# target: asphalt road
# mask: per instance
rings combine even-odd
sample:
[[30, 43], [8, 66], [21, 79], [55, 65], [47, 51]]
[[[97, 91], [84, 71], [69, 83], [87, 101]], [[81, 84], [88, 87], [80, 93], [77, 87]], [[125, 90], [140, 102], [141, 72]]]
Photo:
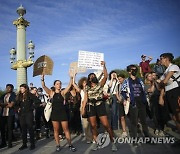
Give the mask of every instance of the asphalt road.
[[[111, 144], [104, 148], [100, 149], [96, 151], [91, 151], [92, 144], [87, 144], [84, 137], [80, 135], [78, 136], [72, 135], [72, 141], [73, 145], [77, 148], [76, 152], [73, 153], [77, 154], [109, 154], [113, 153], [132, 154], [179, 154], [180, 152], [180, 147], [172, 147], [172, 144], [160, 144], [162, 143], [156, 144], [141, 144], [140, 146], [136, 147], [132, 146], [132, 144], [122, 143], [116, 143], [118, 150], [117, 152], [112, 152], [111, 149]], [[14, 142], [13, 143], [13, 147], [9, 149], [7, 147], [2, 149], [0, 149], [0, 154], [43, 154], [62, 153], [71, 154], [72, 152], [68, 148], [68, 146], [66, 140], [61, 141], [62, 150], [60, 152], [56, 152], [55, 149], [55, 142], [53, 137], [52, 135], [49, 139], [43, 138], [42, 139], [37, 141], [36, 144], [36, 148], [33, 150], [26, 149], [19, 152], [19, 148], [22, 144], [21, 140]], [[180, 135], [174, 130], [174, 126], [173, 122], [170, 122], [168, 127], [165, 128], [166, 137], [175, 137], [175, 139], [180, 139]], [[115, 132], [116, 136], [120, 137], [121, 131], [117, 130], [113, 132]], [[153, 134], [153, 130], [149, 126], [149, 130], [151, 134]]]

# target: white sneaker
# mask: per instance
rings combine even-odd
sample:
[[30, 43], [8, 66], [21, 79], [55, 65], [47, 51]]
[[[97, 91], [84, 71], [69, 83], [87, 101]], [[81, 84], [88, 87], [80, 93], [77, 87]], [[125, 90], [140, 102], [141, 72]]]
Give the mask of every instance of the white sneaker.
[[81, 136], [84, 137], [85, 137], [85, 133], [82, 133]]
[[87, 140], [86, 143], [88, 144], [92, 143], [92, 141]]
[[161, 129], [159, 132], [159, 136], [164, 137], [165, 135], [163, 131]]
[[117, 151], [117, 147], [116, 147], [115, 143], [112, 143], [112, 145], [111, 149], [113, 152]]
[[157, 137], [159, 134], [159, 130], [156, 129], [154, 132], [154, 133]]
[[125, 130], [121, 135], [122, 138], [126, 138], [127, 136], [127, 132]]
[[31, 134], [27, 133], [27, 139], [30, 139], [30, 135]]
[[94, 139], [93, 139], [92, 143], [96, 143]]

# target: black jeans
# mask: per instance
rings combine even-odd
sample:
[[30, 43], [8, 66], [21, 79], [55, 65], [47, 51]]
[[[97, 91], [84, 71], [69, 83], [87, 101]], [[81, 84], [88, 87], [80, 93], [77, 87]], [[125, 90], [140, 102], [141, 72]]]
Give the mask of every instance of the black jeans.
[[70, 131], [75, 132], [73, 133], [78, 133], [82, 131], [81, 121], [80, 117], [80, 113], [79, 106], [74, 106], [76, 107], [70, 107], [68, 110], [68, 115], [69, 127]]
[[137, 137], [137, 129], [138, 119], [139, 119], [142, 126], [143, 131], [144, 135], [144, 136], [148, 137], [149, 135], [148, 126], [147, 128], [146, 119], [146, 108], [145, 104], [144, 104], [141, 102], [139, 102], [139, 105], [135, 106], [131, 106], [130, 104], [129, 113], [130, 114], [128, 114], [131, 126], [130, 129], [130, 133], [131, 137]]
[[159, 103], [159, 95], [152, 95], [150, 100], [151, 104], [151, 108], [152, 116], [155, 127], [154, 129], [163, 130], [164, 130], [164, 127], [168, 120], [169, 121], [170, 119], [169, 113], [168, 111], [166, 101], [164, 105], [165, 106], [161, 106]]
[[118, 118], [119, 104], [117, 103], [117, 99], [116, 95], [113, 95], [112, 98], [112, 102], [111, 117], [111, 126], [113, 130], [119, 129], [118, 128], [118, 122], [119, 116]]
[[27, 143], [27, 130], [29, 130], [30, 140], [31, 145], [35, 144], [34, 143], [34, 136], [33, 121], [33, 112], [26, 112], [28, 113], [24, 113], [20, 115], [20, 123], [22, 130], [22, 136], [23, 144], [26, 145]]
[[35, 118], [36, 124], [35, 122], [36, 126], [36, 131], [40, 131], [41, 129], [41, 119], [42, 117], [45, 126], [45, 130], [48, 130], [49, 128], [49, 124], [46, 120], [44, 114], [44, 107], [38, 107], [36, 110], [35, 114]]
[[[8, 145], [11, 145], [12, 143], [13, 130], [14, 116], [0, 116], [0, 127], [2, 142], [2, 144], [6, 144], [6, 142], [8, 139]], [[7, 135], [7, 139], [6, 138]]]

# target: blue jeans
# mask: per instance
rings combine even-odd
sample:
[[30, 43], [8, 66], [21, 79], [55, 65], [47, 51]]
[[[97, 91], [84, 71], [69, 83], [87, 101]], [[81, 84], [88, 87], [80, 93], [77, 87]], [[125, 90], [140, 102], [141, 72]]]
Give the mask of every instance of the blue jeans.
[[119, 120], [118, 115], [118, 106], [117, 99], [116, 95], [113, 95], [112, 98], [112, 102], [111, 117], [111, 126], [113, 130], [119, 129], [118, 128], [118, 118]]

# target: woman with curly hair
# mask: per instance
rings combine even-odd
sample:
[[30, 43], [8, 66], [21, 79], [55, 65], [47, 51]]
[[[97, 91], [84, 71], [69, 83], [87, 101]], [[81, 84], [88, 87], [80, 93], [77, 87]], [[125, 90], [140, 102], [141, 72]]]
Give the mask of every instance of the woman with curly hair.
[[[80, 111], [82, 114], [82, 107], [83, 107], [82, 105], [84, 100], [84, 96], [85, 90], [87, 83], [87, 77], [83, 77], [79, 80], [78, 85], [78, 87], [75, 82], [75, 77], [74, 75], [73, 81], [73, 85], [78, 92], [79, 92], [81, 96], [81, 100]], [[81, 121], [83, 129], [85, 135], [86, 141], [88, 144], [92, 142], [92, 134], [90, 126], [90, 124], [87, 117], [83, 116], [82, 115], [81, 113]]]
[[107, 72], [105, 64], [104, 60], [103, 62], [102, 60], [101, 64], [103, 67], [103, 72], [104, 76], [100, 82], [98, 80], [95, 74], [94, 73], [90, 73], [88, 76], [87, 85], [85, 92], [84, 103], [83, 102], [82, 114], [86, 113], [85, 112], [85, 108], [86, 108], [88, 112], [87, 113], [91, 126], [92, 130], [93, 138], [95, 142], [94, 144], [93, 142], [92, 150], [94, 150], [94, 151], [98, 149], [97, 140], [97, 121], [96, 117], [98, 116], [102, 124], [105, 128], [108, 133], [109, 133], [110, 139], [112, 143], [112, 151], [117, 151], [117, 148], [114, 142], [113, 137], [113, 132], [108, 121], [105, 104], [103, 97], [103, 88], [107, 80]]

